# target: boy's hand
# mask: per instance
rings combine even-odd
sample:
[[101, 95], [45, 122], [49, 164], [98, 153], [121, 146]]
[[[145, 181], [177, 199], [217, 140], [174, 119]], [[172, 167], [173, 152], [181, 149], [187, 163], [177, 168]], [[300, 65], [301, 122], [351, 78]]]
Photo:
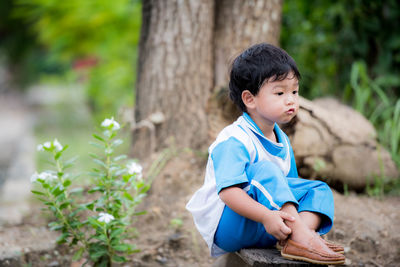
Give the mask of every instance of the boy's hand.
[[292, 221], [292, 222], [296, 219], [288, 213], [281, 211], [271, 211], [264, 214], [263, 218], [262, 223], [267, 232], [272, 235], [279, 240], [283, 240], [287, 239], [288, 235], [291, 234], [291, 230], [284, 222], [284, 220]]

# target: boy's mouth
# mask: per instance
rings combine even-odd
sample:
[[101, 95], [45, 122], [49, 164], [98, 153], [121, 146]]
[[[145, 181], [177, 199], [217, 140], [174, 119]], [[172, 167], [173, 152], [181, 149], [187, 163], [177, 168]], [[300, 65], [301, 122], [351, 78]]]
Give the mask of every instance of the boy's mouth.
[[285, 112], [290, 115], [294, 113], [295, 111], [295, 109], [293, 108], [290, 109]]

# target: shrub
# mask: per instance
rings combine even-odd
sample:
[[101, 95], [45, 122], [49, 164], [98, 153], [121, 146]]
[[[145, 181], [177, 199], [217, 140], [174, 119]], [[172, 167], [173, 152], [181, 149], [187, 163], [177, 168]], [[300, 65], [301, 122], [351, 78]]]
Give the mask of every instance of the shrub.
[[[117, 138], [117, 134], [120, 129], [120, 124], [112, 118], [103, 120], [101, 126], [103, 130], [101, 134], [92, 134], [97, 142], [91, 143], [102, 152], [89, 154], [98, 166], [89, 173], [93, 178], [88, 189], [73, 187], [76, 178], [66, 171], [72, 166], [76, 158], [66, 161], [62, 160], [63, 152], [69, 147], [62, 145], [57, 139], [38, 145], [38, 150], [51, 154], [53, 160], [52, 164], [53, 168], [42, 172], [33, 174], [30, 180], [39, 188], [32, 191], [47, 208], [54, 217], [54, 221], [49, 223], [49, 228], [62, 232], [57, 240], [58, 244], [65, 243], [77, 248], [72, 260], [77, 260], [85, 256], [90, 256], [86, 262], [90, 261], [96, 266], [111, 266], [113, 262], [125, 262], [128, 254], [136, 252], [137, 248], [126, 241], [134, 237], [136, 231], [131, 225], [132, 216], [142, 214], [142, 212], [136, 212], [135, 208], [143, 199], [151, 185], [142, 178], [142, 168], [137, 162], [130, 160], [124, 155], [117, 155], [115, 148], [122, 144], [122, 140]], [[84, 192], [88, 199], [83, 198]]]

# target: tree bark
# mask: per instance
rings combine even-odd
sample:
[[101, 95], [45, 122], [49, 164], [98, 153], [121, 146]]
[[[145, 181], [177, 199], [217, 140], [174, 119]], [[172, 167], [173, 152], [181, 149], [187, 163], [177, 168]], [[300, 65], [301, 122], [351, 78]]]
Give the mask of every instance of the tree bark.
[[211, 140], [215, 139], [218, 133], [228, 124], [234, 121], [242, 112], [230, 101], [228, 93], [228, 85], [230, 66], [235, 57], [239, 55], [246, 48], [254, 44], [265, 42], [278, 45], [280, 35], [282, 0], [271, 0], [267, 1], [261, 0], [220, 0], [216, 2], [216, 9], [214, 37], [214, 79], [213, 92], [212, 96], [209, 100], [209, 111], [208, 115], [209, 127], [208, 135]]
[[179, 147], [188, 147], [197, 149], [208, 145], [210, 130], [210, 117], [217, 120], [220, 112], [214, 109], [215, 105], [209, 101], [212, 92], [220, 88], [227, 88], [229, 60], [249, 45], [260, 42], [278, 43], [279, 38], [282, 0], [265, 1], [261, 0], [204, 0], [200, 1], [194, 0], [148, 0], [143, 2], [143, 18], [139, 52], [138, 72], [136, 90], [135, 124], [133, 132], [133, 153], [136, 157], [144, 158], [163, 146], [170, 137], [174, 137]]
[[282, 0], [251, 0], [246, 1], [240, 0], [220, 0], [216, 2], [215, 36], [214, 39], [215, 77], [215, 88], [218, 89], [227, 85], [228, 81], [229, 67], [232, 60], [246, 48], [254, 44], [262, 42], [267, 42], [278, 46], [280, 34]]

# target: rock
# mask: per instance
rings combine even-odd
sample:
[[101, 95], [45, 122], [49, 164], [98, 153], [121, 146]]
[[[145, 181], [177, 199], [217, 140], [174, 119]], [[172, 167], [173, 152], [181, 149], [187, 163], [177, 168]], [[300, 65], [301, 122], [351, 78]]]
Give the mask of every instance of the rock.
[[399, 178], [399, 172], [389, 153], [376, 140], [377, 133], [371, 123], [358, 112], [332, 98], [310, 101], [300, 97], [300, 110], [294, 121], [290, 125], [282, 126], [291, 138], [300, 176], [307, 178], [317, 178], [327, 182], [332, 186], [341, 189], [347, 183], [348, 189], [363, 190], [368, 183], [372, 185], [376, 177], [385, 177], [385, 179]]

